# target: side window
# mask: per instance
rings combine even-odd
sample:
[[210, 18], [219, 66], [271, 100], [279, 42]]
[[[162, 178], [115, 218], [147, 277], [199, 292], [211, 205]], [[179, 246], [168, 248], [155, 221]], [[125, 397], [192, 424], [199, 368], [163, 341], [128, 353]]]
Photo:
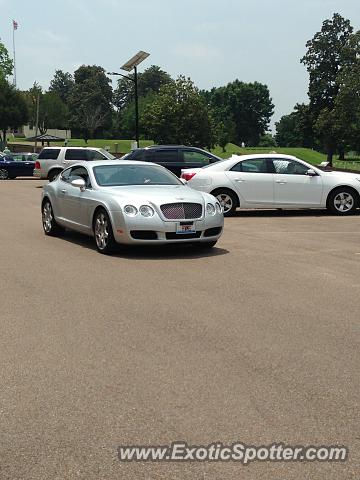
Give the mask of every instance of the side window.
[[143, 160], [144, 158], [144, 150], [140, 149], [136, 149], [132, 151], [127, 158], [133, 160]]
[[178, 161], [178, 151], [177, 149], [174, 149], [170, 150], [153, 150], [151, 151], [152, 155], [151, 156], [151, 160], [149, 157], [148, 161], [151, 161], [157, 163], [173, 163]]
[[72, 160], [81, 161], [85, 161], [88, 159], [87, 154], [87, 150], [83, 149], [74, 149], [68, 148], [65, 153], [65, 160]]
[[91, 184], [88, 172], [86, 168], [81, 166], [77, 167], [74, 167], [68, 170], [70, 173], [67, 180], [70, 184], [73, 180], [80, 178], [81, 178], [85, 181], [86, 185], [87, 188], [91, 188]]
[[105, 160], [107, 159], [103, 154], [98, 151], [94, 150], [87, 150], [87, 159], [91, 161], [92, 160]]
[[60, 175], [61, 180], [62, 180], [66, 182], [70, 181], [69, 180], [69, 178], [71, 171], [71, 169], [65, 169], [67, 170], [63, 170]]
[[40, 153], [38, 157], [38, 159], [52, 159], [54, 160], [58, 158], [60, 151], [60, 149], [50, 149], [44, 148]]
[[197, 164], [200, 166], [208, 165], [211, 161], [210, 157], [203, 153], [195, 150], [184, 150], [183, 153], [183, 159], [184, 163], [191, 164]]
[[231, 171], [235, 171], [251, 173], [268, 173], [267, 164], [266, 159], [253, 159], [251, 160], [244, 160], [240, 162], [233, 167], [232, 167]]
[[273, 162], [275, 173], [280, 174], [286, 174], [305, 175], [307, 174], [308, 168], [307, 166], [300, 163], [296, 161], [284, 159], [274, 159]]

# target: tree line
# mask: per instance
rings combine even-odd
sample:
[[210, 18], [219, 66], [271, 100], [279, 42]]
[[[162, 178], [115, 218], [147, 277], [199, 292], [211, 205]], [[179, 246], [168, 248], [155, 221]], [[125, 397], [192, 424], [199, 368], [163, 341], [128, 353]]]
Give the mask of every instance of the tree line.
[[355, 32], [348, 19], [344, 19], [340, 14], [335, 13], [332, 18], [324, 21], [322, 27], [306, 45], [307, 51], [300, 61], [305, 65], [309, 74], [308, 103], [295, 105], [293, 112], [282, 117], [276, 125], [276, 141], [279, 146], [300, 146], [313, 148], [327, 153], [328, 160], [331, 164], [335, 154], [339, 154], [339, 159], [345, 159], [345, 153], [351, 151], [360, 152], [360, 31]]
[[[306, 45], [306, 53], [300, 60], [309, 72], [308, 103], [295, 105], [293, 112], [282, 117], [276, 124], [276, 136], [268, 131], [274, 108], [268, 87], [258, 82], [246, 83], [237, 79], [223, 86], [201, 91], [188, 77], [180, 76], [175, 79], [155, 64], [138, 75], [140, 138], [153, 140], [157, 143], [170, 144], [180, 143], [209, 148], [216, 144], [224, 148], [228, 142], [250, 146], [266, 146], [307, 147], [326, 152], [331, 163], [334, 154], [338, 152], [340, 160], [348, 151], [360, 151], [360, 32], [355, 32], [349, 21], [336, 12], [332, 18], [324, 21], [321, 28]], [[71, 128], [74, 137], [91, 138], [134, 138], [135, 126], [135, 104], [134, 77], [120, 78], [114, 85], [101, 66], [82, 65], [73, 73], [57, 70], [46, 92], [36, 83], [27, 91], [19, 91], [9, 84], [8, 77], [12, 74], [13, 65], [5, 47], [0, 42], [0, 128], [2, 132], [28, 122], [35, 126], [37, 115], [37, 103], [39, 99], [38, 122], [39, 132], [44, 133], [50, 128]]]

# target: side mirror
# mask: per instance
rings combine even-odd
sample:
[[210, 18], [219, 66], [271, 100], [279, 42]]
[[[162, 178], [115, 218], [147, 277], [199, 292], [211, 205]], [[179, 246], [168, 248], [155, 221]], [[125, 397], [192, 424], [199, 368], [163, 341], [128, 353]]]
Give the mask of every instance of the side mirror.
[[317, 172], [316, 174], [315, 170], [311, 169], [308, 169], [306, 174], [309, 176], [317, 176]]
[[86, 187], [86, 185], [85, 181], [81, 178], [77, 179], [75, 179], [71, 181], [71, 184], [72, 186], [80, 188], [81, 191], [85, 191]]

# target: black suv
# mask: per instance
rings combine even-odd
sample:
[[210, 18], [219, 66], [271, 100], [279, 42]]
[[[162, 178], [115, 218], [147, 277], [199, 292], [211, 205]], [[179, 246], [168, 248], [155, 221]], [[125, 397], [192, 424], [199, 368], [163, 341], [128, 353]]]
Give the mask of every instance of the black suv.
[[135, 149], [122, 157], [122, 159], [144, 161], [156, 163], [165, 167], [180, 177], [181, 169], [192, 168], [200, 168], [206, 165], [220, 161], [222, 159], [206, 151], [199, 148], [180, 145], [154, 145], [148, 147]]

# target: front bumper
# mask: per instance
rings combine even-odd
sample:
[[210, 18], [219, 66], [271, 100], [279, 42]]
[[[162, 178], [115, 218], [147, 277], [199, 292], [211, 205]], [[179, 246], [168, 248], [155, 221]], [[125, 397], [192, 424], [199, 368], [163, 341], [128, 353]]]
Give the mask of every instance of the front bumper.
[[221, 235], [223, 231], [223, 224], [224, 222], [222, 214], [217, 214], [213, 216], [208, 216], [194, 221], [195, 225], [195, 234], [176, 233], [178, 223], [189, 222], [189, 220], [167, 221], [162, 220], [157, 214], [150, 218], [140, 218], [140, 216], [126, 218], [126, 225], [118, 223], [114, 212], [112, 220], [115, 240], [119, 243], [145, 245], [143, 244], [156, 245], [175, 243], [187, 243], [216, 241]]

